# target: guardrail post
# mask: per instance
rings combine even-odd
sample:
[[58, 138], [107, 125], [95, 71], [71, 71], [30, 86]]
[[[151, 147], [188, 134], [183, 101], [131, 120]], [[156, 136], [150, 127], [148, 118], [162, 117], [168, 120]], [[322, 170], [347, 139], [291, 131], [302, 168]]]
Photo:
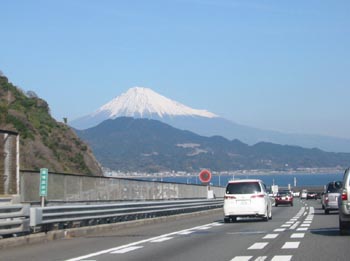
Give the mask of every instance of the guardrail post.
[[37, 225], [42, 223], [42, 218], [43, 212], [42, 208], [30, 208], [30, 226], [33, 227], [37, 226]]

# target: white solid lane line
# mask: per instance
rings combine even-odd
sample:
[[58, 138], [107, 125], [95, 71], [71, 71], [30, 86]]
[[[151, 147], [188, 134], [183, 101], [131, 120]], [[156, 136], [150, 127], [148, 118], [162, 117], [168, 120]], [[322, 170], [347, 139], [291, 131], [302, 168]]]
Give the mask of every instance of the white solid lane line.
[[193, 231], [188, 230], [188, 231], [179, 232], [178, 235], [189, 235], [195, 232]]
[[158, 243], [166, 241], [173, 239], [173, 237], [162, 237], [164, 238], [160, 238], [149, 242], [155, 243]]
[[135, 242], [121, 246], [108, 249], [97, 252], [92, 253], [82, 256], [69, 259], [65, 260], [68, 261], [79, 261], [93, 257], [109, 253], [118, 251], [127, 248], [150, 242], [161, 238], [173, 236], [186, 231], [193, 230], [197, 230], [203, 227], [214, 226], [217, 222], [213, 223], [212, 223], [183, 230], [174, 232], [143, 240]]
[[132, 246], [134, 247], [129, 247], [122, 249], [112, 252], [110, 253], [113, 254], [123, 254], [139, 249], [144, 247], [142, 246]]

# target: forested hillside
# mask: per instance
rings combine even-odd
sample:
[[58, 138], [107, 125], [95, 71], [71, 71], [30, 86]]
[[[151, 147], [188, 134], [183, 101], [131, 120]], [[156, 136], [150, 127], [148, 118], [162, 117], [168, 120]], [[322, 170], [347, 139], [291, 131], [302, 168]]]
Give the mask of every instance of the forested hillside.
[[44, 167], [49, 169], [49, 171], [58, 172], [95, 175], [101, 175], [102, 173], [99, 163], [96, 160], [87, 144], [80, 139], [70, 127], [63, 123], [57, 122], [50, 114], [49, 104], [34, 93], [30, 91], [26, 93], [15, 86], [2, 74], [0, 74], [0, 129], [18, 132], [20, 136], [20, 169], [37, 170]]

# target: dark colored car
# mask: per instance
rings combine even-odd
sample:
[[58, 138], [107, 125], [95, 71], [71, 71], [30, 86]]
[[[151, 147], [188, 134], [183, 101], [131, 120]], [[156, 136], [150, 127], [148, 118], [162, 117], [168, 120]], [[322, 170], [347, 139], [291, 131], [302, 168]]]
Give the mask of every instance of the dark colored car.
[[288, 205], [293, 206], [293, 196], [291, 192], [289, 191], [279, 191], [275, 197], [275, 206], [277, 207], [279, 205]]
[[315, 199], [316, 201], [317, 197], [317, 193], [315, 192], [307, 192], [307, 196], [306, 199]]

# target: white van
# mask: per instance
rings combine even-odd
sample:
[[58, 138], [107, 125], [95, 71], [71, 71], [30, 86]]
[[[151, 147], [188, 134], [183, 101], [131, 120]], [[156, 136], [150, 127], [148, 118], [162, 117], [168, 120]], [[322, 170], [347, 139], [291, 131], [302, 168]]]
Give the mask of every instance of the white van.
[[302, 199], [307, 199], [307, 195], [308, 191], [305, 189], [304, 188], [301, 192], [300, 197]]
[[238, 180], [230, 181], [227, 185], [224, 200], [224, 222], [227, 223], [231, 221], [233, 222], [236, 221], [237, 217], [261, 217], [265, 222], [272, 218], [272, 212], [271, 208], [272, 204], [265, 185], [261, 180], [251, 179], [244, 180]]

